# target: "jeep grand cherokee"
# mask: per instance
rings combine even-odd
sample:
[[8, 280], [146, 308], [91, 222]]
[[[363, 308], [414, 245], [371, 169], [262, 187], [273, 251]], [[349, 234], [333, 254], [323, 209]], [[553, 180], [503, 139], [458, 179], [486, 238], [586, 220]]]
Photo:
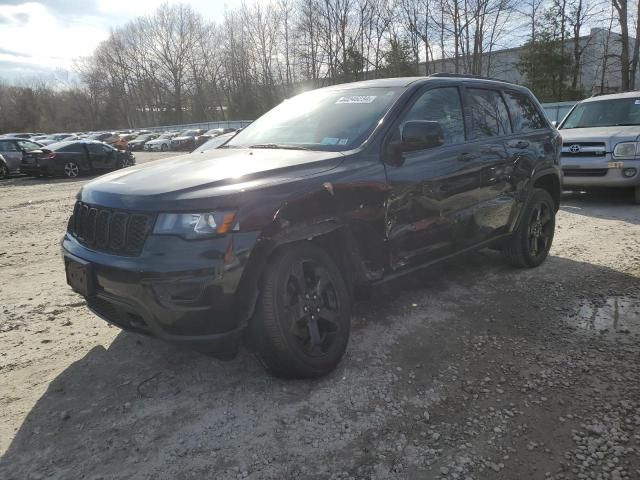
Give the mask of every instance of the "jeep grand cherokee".
[[560, 193], [560, 135], [545, 118], [537, 101], [527, 89], [499, 81], [439, 75], [430, 77], [389, 79], [339, 85], [308, 92], [287, 100], [250, 125], [221, 148], [195, 156], [176, 157], [126, 169], [95, 179], [80, 191], [62, 243], [68, 283], [87, 300], [88, 306], [103, 319], [124, 329], [150, 335], [227, 358], [233, 357], [243, 339], [273, 373], [291, 378], [324, 375], [336, 366], [346, 350], [350, 329], [350, 309], [354, 286], [379, 283], [462, 253], [489, 246], [500, 248], [511, 263], [521, 267], [536, 267], [544, 261], [551, 246]]

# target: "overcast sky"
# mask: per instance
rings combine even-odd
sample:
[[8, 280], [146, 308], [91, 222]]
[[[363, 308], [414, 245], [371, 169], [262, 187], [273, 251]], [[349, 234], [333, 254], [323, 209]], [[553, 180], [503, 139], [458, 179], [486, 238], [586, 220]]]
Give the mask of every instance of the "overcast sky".
[[[99, 42], [107, 38], [110, 28], [120, 25], [137, 16], [150, 13], [160, 4], [160, 0], [49, 0], [35, 1], [13, 0], [0, 0], [0, 78], [12, 82], [49, 74], [56, 69], [71, 69], [74, 58], [90, 55]], [[242, 0], [183, 0], [208, 19], [220, 19], [226, 9], [238, 6]], [[181, 3], [169, 0], [169, 3]]]

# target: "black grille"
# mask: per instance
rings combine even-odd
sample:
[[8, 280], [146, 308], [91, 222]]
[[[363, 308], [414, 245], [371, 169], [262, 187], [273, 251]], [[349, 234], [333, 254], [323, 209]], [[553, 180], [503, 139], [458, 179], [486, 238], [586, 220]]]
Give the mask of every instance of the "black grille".
[[568, 169], [563, 169], [564, 176], [573, 177], [598, 177], [605, 176], [608, 170], [605, 168], [594, 168], [574, 169], [570, 169], [566, 168]]
[[94, 249], [114, 253], [128, 255], [135, 255], [139, 254], [153, 223], [153, 216], [146, 214], [134, 213], [92, 206], [76, 201], [73, 214], [68, 223], [68, 232], [82, 243]]

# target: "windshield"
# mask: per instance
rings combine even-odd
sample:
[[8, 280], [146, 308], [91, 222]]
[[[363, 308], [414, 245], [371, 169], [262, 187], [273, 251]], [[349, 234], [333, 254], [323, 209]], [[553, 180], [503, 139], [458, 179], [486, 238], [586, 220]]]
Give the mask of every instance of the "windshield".
[[382, 87], [338, 90], [332, 89], [322, 89], [301, 94], [285, 101], [258, 119], [235, 136], [225, 147], [302, 148], [314, 150], [344, 151], [358, 147], [364, 142], [401, 92], [401, 89]]
[[581, 103], [574, 108], [567, 117], [560, 129], [582, 128], [631, 125], [640, 125], [640, 98], [624, 98], [622, 99], [600, 100]]

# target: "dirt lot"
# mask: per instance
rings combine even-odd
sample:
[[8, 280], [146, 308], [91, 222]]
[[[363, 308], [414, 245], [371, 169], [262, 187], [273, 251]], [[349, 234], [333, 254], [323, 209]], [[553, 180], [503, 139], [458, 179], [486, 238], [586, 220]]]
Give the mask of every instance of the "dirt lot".
[[[640, 210], [621, 195], [565, 195], [558, 219], [557, 235], [549, 260], [537, 270], [513, 270], [493, 251], [484, 251], [390, 284], [357, 303], [353, 317], [354, 329], [347, 356], [334, 374], [317, 381], [281, 381], [268, 376], [250, 354], [244, 353], [233, 362], [225, 363], [112, 328], [89, 312], [81, 299], [66, 287], [58, 245], [77, 191], [87, 179], [46, 181], [17, 178], [0, 183], [0, 434], [0, 479], [82, 478], [99, 479], [238, 479], [371, 479], [640, 479]], [[150, 155], [138, 154], [139, 161], [150, 160]]]

